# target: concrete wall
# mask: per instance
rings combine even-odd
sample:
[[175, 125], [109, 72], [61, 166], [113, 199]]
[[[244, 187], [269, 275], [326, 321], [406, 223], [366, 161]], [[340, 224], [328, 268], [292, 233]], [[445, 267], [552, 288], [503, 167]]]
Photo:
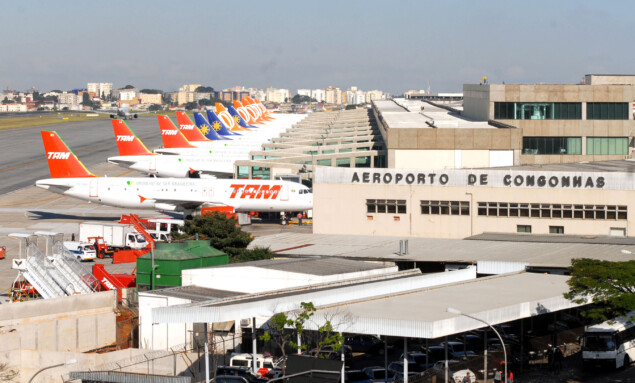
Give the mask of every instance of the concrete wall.
[[419, 168], [423, 166], [430, 169], [467, 168], [505, 166], [510, 166], [514, 165], [514, 154], [512, 150], [497, 150], [495, 151], [485, 150], [392, 150], [394, 165], [392, 168], [403, 169], [408, 169]]
[[202, 369], [202, 364], [195, 353], [163, 353], [159, 354], [137, 349], [128, 349], [101, 354], [24, 350], [16, 350], [9, 353], [0, 355], [0, 363], [9, 363], [12, 369], [20, 372], [15, 382], [27, 383], [36, 372], [45, 367], [63, 363], [72, 359], [76, 359], [77, 363], [44, 371], [35, 377], [34, 382], [60, 382], [67, 378], [70, 371], [107, 370], [113, 370], [137, 373], [165, 375], [180, 375], [191, 376], [193, 370]]
[[491, 84], [463, 84], [463, 91], [464, 98], [463, 107], [463, 116], [479, 121], [486, 121], [490, 119], [490, 90]]
[[114, 310], [116, 306], [116, 292], [108, 291], [99, 293], [87, 294], [44, 300], [6, 304], [0, 310], [0, 327], [3, 331], [0, 335], [0, 351], [7, 351], [17, 349], [27, 349], [43, 351], [54, 351], [83, 352], [116, 343], [116, 316]]

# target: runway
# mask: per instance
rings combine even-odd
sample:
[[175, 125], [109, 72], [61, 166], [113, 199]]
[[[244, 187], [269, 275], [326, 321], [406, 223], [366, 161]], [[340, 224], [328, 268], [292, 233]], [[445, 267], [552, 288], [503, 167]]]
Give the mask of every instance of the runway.
[[[112, 176], [117, 174], [105, 174], [94, 171], [94, 167], [105, 162], [109, 156], [118, 155], [110, 119], [83, 122], [63, 123], [45, 127], [40, 127], [0, 130], [0, 195], [34, 184], [36, 180], [51, 177], [45, 157], [40, 130], [55, 130], [90, 171], [99, 176], [107, 175]], [[132, 130], [141, 138], [148, 148], [153, 149], [162, 145], [158, 123], [155, 115], [126, 121]], [[114, 167], [115, 171], [125, 172], [124, 168]]]

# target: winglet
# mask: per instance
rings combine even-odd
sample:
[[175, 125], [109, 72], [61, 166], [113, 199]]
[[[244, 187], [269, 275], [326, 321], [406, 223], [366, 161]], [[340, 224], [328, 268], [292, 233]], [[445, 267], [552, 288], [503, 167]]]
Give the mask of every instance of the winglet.
[[190, 141], [211, 141], [201, 132], [190, 118], [185, 112], [177, 111], [176, 113], [178, 126], [181, 131], [186, 138]]
[[183, 134], [173, 123], [167, 116], [163, 115], [157, 115], [158, 120], [162, 139], [165, 148], [194, 148], [195, 146], [191, 144]]
[[51, 178], [68, 178], [91, 177], [97, 177], [86, 169], [86, 168], [72, 151], [67, 146], [55, 131], [41, 131], [42, 138], [51, 176]]
[[123, 120], [116, 119], [112, 119], [112, 123], [118, 150], [120, 156], [145, 155], [154, 155], [143, 143]]

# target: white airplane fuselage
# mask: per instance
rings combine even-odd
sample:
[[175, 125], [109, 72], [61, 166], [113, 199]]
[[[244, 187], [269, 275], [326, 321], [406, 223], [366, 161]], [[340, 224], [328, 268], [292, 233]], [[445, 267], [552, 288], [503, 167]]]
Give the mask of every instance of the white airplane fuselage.
[[269, 181], [246, 179], [196, 179], [174, 178], [132, 178], [86, 177], [84, 178], [58, 178], [38, 180], [36, 186], [53, 192], [88, 201], [115, 207], [175, 211], [194, 210], [199, 207], [218, 206], [233, 206], [235, 211], [253, 211], [266, 212], [301, 211], [312, 209], [313, 200], [311, 190], [305, 186], [297, 183], [282, 181]]
[[207, 155], [191, 156], [193, 155], [141, 155], [119, 156], [109, 157], [108, 162], [124, 167], [160, 177], [190, 177], [193, 170], [196, 171], [200, 177], [208, 177], [229, 178], [233, 177], [234, 171], [234, 163], [235, 159], [230, 156], [212, 155], [208, 153], [203, 153]]

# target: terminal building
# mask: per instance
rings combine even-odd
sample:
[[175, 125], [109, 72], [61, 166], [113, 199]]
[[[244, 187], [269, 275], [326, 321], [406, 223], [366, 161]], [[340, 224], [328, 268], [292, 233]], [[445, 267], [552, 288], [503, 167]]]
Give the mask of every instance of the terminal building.
[[507, 167], [485, 169], [346, 169], [321, 167], [317, 171], [314, 187], [314, 234], [340, 234], [458, 238], [464, 238], [484, 233], [524, 233], [561, 235], [628, 236], [635, 230], [633, 216], [635, 204], [635, 163], [632, 159], [597, 163]]

